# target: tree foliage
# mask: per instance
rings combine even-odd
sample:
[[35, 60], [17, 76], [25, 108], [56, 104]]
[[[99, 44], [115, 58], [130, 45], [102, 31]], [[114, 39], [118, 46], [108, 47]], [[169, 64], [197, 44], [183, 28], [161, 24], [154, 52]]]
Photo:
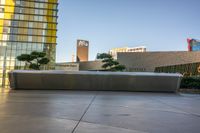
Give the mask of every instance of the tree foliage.
[[127, 68], [125, 66], [120, 64], [116, 59], [115, 61], [113, 57], [112, 56], [112, 55], [105, 53], [101, 53], [103, 54], [99, 54], [97, 57], [97, 59], [101, 59], [103, 63], [102, 68], [104, 68], [104, 70], [109, 71], [123, 71]]
[[44, 52], [40, 52], [34, 51], [30, 54], [22, 54], [19, 56], [17, 56], [17, 59], [20, 61], [22, 61], [29, 65], [29, 69], [40, 70], [41, 65], [45, 65], [49, 63], [49, 60], [50, 59], [46, 58], [46, 53]]

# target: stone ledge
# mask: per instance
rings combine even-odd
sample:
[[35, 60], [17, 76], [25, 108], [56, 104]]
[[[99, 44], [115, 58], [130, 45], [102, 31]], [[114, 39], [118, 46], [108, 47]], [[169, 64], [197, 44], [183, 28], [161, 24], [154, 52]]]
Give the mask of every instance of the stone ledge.
[[47, 90], [80, 90], [103, 91], [130, 91], [153, 92], [176, 92], [179, 88], [182, 75], [178, 74], [155, 73], [149, 73], [127, 72], [96, 72], [82, 71], [78, 72], [60, 71], [26, 71], [16, 70], [9, 73], [10, 84], [12, 89], [23, 89], [30, 90], [28, 89]]

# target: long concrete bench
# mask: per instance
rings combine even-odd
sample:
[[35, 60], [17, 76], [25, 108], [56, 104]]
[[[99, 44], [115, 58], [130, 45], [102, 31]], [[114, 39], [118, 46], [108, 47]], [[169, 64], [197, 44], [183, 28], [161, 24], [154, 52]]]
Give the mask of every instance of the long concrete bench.
[[140, 91], [145, 92], [143, 91], [154, 92], [176, 92], [180, 85], [182, 75], [178, 74], [154, 73], [148, 73], [126, 72], [94, 72], [82, 71], [78, 72], [58, 71], [28, 71], [17, 70], [9, 72], [10, 85], [12, 89], [23, 89], [30, 90], [34, 89], [43, 90], [57, 90], [61, 89], [66, 90], [82, 90], [105, 91]]

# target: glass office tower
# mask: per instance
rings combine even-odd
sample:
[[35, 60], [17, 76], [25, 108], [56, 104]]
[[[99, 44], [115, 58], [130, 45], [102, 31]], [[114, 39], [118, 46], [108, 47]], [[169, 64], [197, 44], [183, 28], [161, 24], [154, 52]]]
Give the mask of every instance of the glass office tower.
[[8, 77], [7, 73], [11, 70], [16, 69], [23, 69], [24, 65], [24, 62], [19, 62], [16, 58], [18, 55], [31, 53], [33, 51], [43, 51], [47, 53], [47, 56], [50, 60], [49, 67], [55, 63], [56, 38], [57, 38], [56, 34], [57, 30], [57, 14], [58, 10], [57, 8], [58, 4], [58, 0], [0, 0], [0, 86], [4, 86], [8, 85]]

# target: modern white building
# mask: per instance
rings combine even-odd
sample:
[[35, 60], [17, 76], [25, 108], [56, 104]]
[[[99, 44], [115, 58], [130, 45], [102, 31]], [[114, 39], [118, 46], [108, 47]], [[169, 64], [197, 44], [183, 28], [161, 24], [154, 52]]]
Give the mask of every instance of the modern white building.
[[114, 48], [109, 51], [109, 55], [110, 53], [112, 55], [114, 59], [117, 59], [117, 53], [121, 52], [125, 53], [126, 52], [146, 52], [146, 47], [144, 46], [140, 46], [138, 47], [126, 47], [118, 48]]

